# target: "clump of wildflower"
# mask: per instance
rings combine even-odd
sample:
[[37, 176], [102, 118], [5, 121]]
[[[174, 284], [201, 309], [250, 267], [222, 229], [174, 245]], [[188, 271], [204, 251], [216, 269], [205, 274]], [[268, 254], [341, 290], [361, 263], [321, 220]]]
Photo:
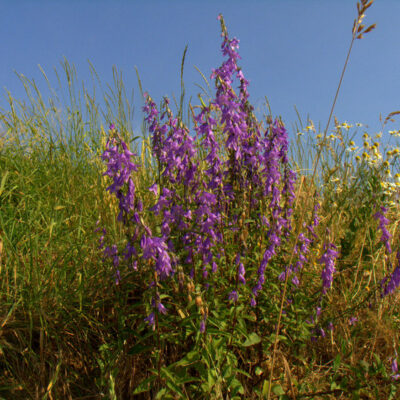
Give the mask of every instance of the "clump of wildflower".
[[382, 293], [382, 297], [384, 297], [390, 294], [393, 294], [396, 289], [400, 286], [400, 251], [398, 251], [397, 254], [397, 265], [393, 271], [390, 275], [385, 277], [381, 282]]
[[237, 254], [236, 257], [235, 262], [237, 266], [237, 270], [238, 280], [239, 284], [244, 285], [246, 284], [245, 273], [245, 268], [242, 261], [241, 260], [240, 254]]
[[214, 130], [217, 124], [216, 120], [210, 116], [211, 108], [203, 107], [200, 113], [194, 117], [195, 125], [195, 129], [199, 138], [202, 138], [202, 147], [209, 151], [205, 159], [209, 166], [209, 167], [205, 172], [209, 179], [207, 189], [212, 190], [219, 188], [222, 183], [222, 173], [221, 168], [222, 162], [217, 154], [220, 148], [214, 134]]
[[278, 280], [285, 281], [287, 273], [289, 276], [293, 273], [292, 283], [297, 287], [300, 283], [297, 274], [303, 267], [308, 261], [307, 256], [310, 250], [310, 246], [317, 238], [315, 231], [315, 227], [317, 227], [319, 223], [320, 219], [318, 215], [318, 211], [320, 207], [320, 205], [317, 199], [319, 194], [315, 193], [316, 198], [313, 210], [311, 221], [308, 225], [304, 224], [311, 238], [307, 237], [304, 233], [300, 233], [297, 239], [297, 243], [294, 250], [294, 254], [298, 255], [298, 260], [294, 266], [292, 265], [285, 269], [280, 275]]
[[146, 260], [152, 259], [155, 263], [155, 270], [160, 278], [162, 280], [173, 274], [173, 269], [171, 264], [171, 260], [170, 256], [168, 252], [168, 246], [165, 239], [157, 237], [148, 236], [145, 234], [143, 234], [140, 244], [143, 252], [143, 259]]
[[266, 198], [270, 198], [269, 207], [271, 211], [269, 226], [266, 236], [267, 246], [258, 269], [258, 279], [257, 283], [252, 290], [254, 296], [251, 301], [252, 306], [256, 305], [256, 298], [261, 290], [265, 280], [265, 271], [268, 264], [281, 244], [285, 232], [290, 226], [289, 218], [292, 214], [291, 206], [293, 202], [293, 187], [295, 174], [291, 171], [286, 174], [283, 192], [287, 196], [286, 207], [282, 210], [281, 203], [282, 192], [279, 189], [282, 177], [280, 170], [280, 164], [286, 165], [288, 161], [287, 156], [288, 141], [287, 132], [283, 125], [280, 121], [275, 121], [269, 128], [265, 135], [265, 139], [263, 143], [264, 148], [262, 170], [264, 183], [263, 194]]
[[[132, 171], [137, 171], [138, 165], [134, 164], [131, 160], [134, 155], [128, 148], [122, 139], [117, 140], [116, 138], [111, 136], [111, 137], [107, 142], [106, 149], [102, 156], [103, 161], [107, 161], [107, 171], [102, 175], [106, 175], [113, 179], [113, 183], [105, 190], [115, 194], [119, 201], [120, 212], [118, 216], [118, 220], [121, 221], [128, 213], [134, 209], [135, 191], [135, 186], [131, 176]], [[115, 130], [114, 125], [110, 125], [111, 135]], [[122, 189], [126, 183], [127, 185], [127, 191], [125, 194]]]
[[145, 105], [142, 110], [146, 113], [145, 121], [147, 122], [149, 131], [152, 135], [152, 148], [159, 162], [163, 145], [168, 128], [166, 124], [160, 125], [158, 119], [159, 112], [158, 111], [156, 105], [150, 96], [145, 93], [145, 99], [146, 97]]
[[331, 288], [333, 280], [333, 275], [336, 270], [335, 267], [335, 260], [340, 254], [336, 251], [336, 247], [333, 243], [328, 243], [324, 245], [324, 253], [318, 262], [325, 265], [321, 274], [322, 282], [322, 294], [326, 294], [327, 290]]
[[396, 357], [393, 357], [391, 364], [392, 376], [390, 377], [394, 380], [396, 380], [400, 379], [400, 375], [398, 370], [397, 355], [396, 353]]
[[[143, 205], [136, 197], [131, 172], [135, 171], [135, 166], [128, 163], [131, 154], [125, 144], [112, 136], [103, 159], [109, 160], [107, 175], [114, 178], [114, 184], [110, 188], [120, 200], [120, 220], [129, 227], [127, 231], [128, 241], [124, 255], [136, 270], [141, 263], [144, 272], [148, 272], [152, 280], [148, 287], [154, 290], [151, 299], [151, 311], [145, 320], [154, 328], [158, 316], [167, 312], [166, 307], [161, 303], [158, 288], [166, 284], [167, 279], [177, 279], [182, 287], [185, 279], [202, 284], [206, 292], [213, 283], [209, 276], [223, 269], [218, 268], [221, 259], [228, 260], [224, 245], [233, 245], [236, 249], [236, 284], [228, 296], [229, 301], [237, 302], [239, 298], [239, 289], [249, 281], [256, 280], [250, 305], [255, 306], [257, 297], [265, 282], [265, 270], [283, 242], [290, 237], [296, 175], [289, 167], [288, 156], [288, 135], [282, 121], [269, 119], [267, 128], [263, 134], [249, 103], [248, 82], [237, 63], [239, 42], [236, 38], [230, 40], [221, 19], [223, 35], [222, 52], [226, 59], [220, 68], [213, 71], [212, 76], [215, 80], [216, 92], [215, 98], [207, 107], [202, 100], [201, 112], [193, 116], [197, 137], [193, 137], [183, 122], [172, 114], [167, 98], [159, 110], [149, 95], [145, 94], [145, 120], [152, 137], [152, 153], [157, 162], [157, 180], [148, 188], [154, 203], [146, 212], [152, 213], [151, 219], [157, 226], [158, 237], [144, 224]], [[261, 227], [259, 243], [263, 246], [262, 259], [259, 263], [256, 277], [246, 277], [247, 264], [252, 257], [246, 257], [257, 248], [250, 240], [248, 244], [245, 237]], [[292, 272], [297, 272], [306, 261], [309, 246], [312, 240], [300, 234], [296, 253], [299, 259]], [[116, 246], [107, 249], [116, 266], [120, 263]], [[202, 319], [199, 326], [201, 332], [205, 331], [208, 311], [201, 307]], [[238, 95], [233, 86], [235, 78], [240, 82]], [[254, 228], [249, 221], [262, 220], [262, 224]], [[224, 142], [215, 136], [220, 133], [224, 134]], [[196, 145], [201, 145], [206, 154], [198, 151]], [[298, 278], [294, 277], [293, 283], [298, 285]], [[310, 230], [317, 224], [314, 219]], [[250, 206], [242, 210], [243, 203]]]
[[292, 284], [299, 287], [300, 282], [297, 273], [302, 269], [304, 265], [307, 261], [307, 255], [309, 252], [309, 247], [312, 242], [312, 240], [306, 237], [304, 233], [299, 233], [297, 243], [294, 250], [294, 254], [298, 255], [298, 260], [295, 264], [285, 268], [285, 270], [279, 275], [278, 279], [282, 282], [286, 280], [286, 276], [291, 277], [289, 276], [293, 275], [292, 280]]
[[387, 208], [381, 206], [380, 211], [379, 210], [376, 214], [375, 212], [374, 218], [379, 221], [379, 227], [382, 233], [381, 239], [380, 240], [385, 246], [386, 250], [389, 255], [392, 251], [390, 243], [391, 235], [388, 230], [387, 227], [390, 221], [386, 218]]
[[[324, 252], [322, 256], [319, 260], [319, 263], [324, 265], [323, 269], [321, 273], [322, 285], [322, 293], [319, 300], [319, 306], [316, 307], [316, 320], [311, 316], [311, 321], [316, 325], [313, 331], [314, 333], [318, 333], [317, 321], [321, 315], [322, 309], [322, 305], [323, 297], [327, 292], [331, 288], [333, 280], [333, 276], [336, 271], [335, 262], [339, 255], [336, 246], [332, 243], [324, 243], [323, 250]], [[331, 330], [333, 329], [333, 325], [331, 323], [327, 326]], [[318, 208], [317, 204], [315, 209], [314, 207], [314, 213], [316, 216], [316, 211]], [[329, 234], [329, 230], [327, 230], [327, 234]]]

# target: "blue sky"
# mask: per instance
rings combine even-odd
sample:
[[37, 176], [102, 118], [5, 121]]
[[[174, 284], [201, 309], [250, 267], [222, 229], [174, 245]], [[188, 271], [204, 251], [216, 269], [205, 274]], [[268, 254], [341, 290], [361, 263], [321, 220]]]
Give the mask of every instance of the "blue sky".
[[[40, 63], [52, 83], [57, 84], [53, 69], [60, 66], [63, 57], [76, 66], [79, 80], [90, 83], [88, 59], [93, 63], [103, 84], [112, 83], [112, 65], [122, 71], [126, 88], [135, 90], [136, 121], [133, 126], [139, 126], [141, 101], [134, 67], [138, 68], [144, 88], [158, 101], [162, 95], [180, 94], [180, 65], [184, 47], [188, 45], [184, 76], [187, 94], [195, 98], [200, 91], [196, 84], [203, 84], [202, 79], [195, 66], [209, 78], [212, 69], [221, 65], [219, 13], [223, 13], [230, 35], [240, 39], [241, 66], [249, 82], [250, 99], [256, 107], [262, 107], [265, 95], [269, 99], [274, 115], [281, 115], [289, 128], [297, 119], [295, 105], [304, 121], [308, 115], [318, 125], [325, 126], [350, 41], [352, 24], [356, 14], [356, 0], [249, 0], [243, 1], [223, 0], [95, 1], [82, 0], [58, 1], [11, 1], [1, 0], [0, 5], [0, 76], [1, 86], [0, 107], [6, 107], [5, 88], [16, 98], [24, 98], [23, 88], [14, 71], [34, 79], [41, 89], [46, 90], [46, 84], [38, 67]], [[365, 24], [377, 23], [376, 29], [355, 43], [335, 112], [340, 121], [359, 122], [369, 125], [370, 134], [380, 130], [379, 116], [400, 109], [400, 23], [400, 0], [376, 0], [367, 13]], [[389, 124], [386, 130], [400, 128], [400, 121]]]

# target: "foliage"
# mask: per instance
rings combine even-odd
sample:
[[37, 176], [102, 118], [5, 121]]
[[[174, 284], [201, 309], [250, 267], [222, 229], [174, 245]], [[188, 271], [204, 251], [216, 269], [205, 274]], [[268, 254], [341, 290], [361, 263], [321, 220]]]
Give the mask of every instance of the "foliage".
[[[183, 120], [184, 95], [175, 114], [165, 98], [159, 108], [147, 93], [144, 106], [146, 128], [141, 143], [132, 131], [131, 110], [117, 72], [114, 94], [106, 93], [106, 111], [102, 114], [94, 95], [83, 89], [84, 107], [74, 88], [74, 69], [64, 62], [71, 100], [64, 117], [55, 97], [46, 106], [35, 84], [24, 79], [30, 103], [17, 102], [9, 95], [10, 110], [0, 113], [5, 130], [0, 149], [0, 261], [2, 322], [0, 326], [0, 398], [158, 398], [162, 399], [243, 398], [395, 398], [397, 392], [397, 355], [399, 339], [398, 270], [398, 149], [366, 134], [362, 146], [357, 146], [351, 124], [335, 121], [333, 132], [318, 132], [310, 120], [291, 143], [283, 121], [268, 115], [264, 124], [257, 120], [249, 100], [248, 83], [238, 64], [238, 40], [230, 39], [222, 18], [224, 64], [213, 72], [215, 98], [201, 99], [199, 107], [188, 106], [193, 132]], [[353, 36], [369, 31], [354, 25]], [[107, 135], [102, 126], [103, 118], [111, 126]], [[318, 172], [307, 171], [310, 161]]]

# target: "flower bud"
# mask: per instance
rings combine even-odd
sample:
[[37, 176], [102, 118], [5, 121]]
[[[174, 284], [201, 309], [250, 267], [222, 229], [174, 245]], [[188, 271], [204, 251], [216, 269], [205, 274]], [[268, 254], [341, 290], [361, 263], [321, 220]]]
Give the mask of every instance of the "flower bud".
[[197, 307], [201, 307], [203, 303], [202, 300], [201, 296], [196, 296], [195, 302], [196, 302]]

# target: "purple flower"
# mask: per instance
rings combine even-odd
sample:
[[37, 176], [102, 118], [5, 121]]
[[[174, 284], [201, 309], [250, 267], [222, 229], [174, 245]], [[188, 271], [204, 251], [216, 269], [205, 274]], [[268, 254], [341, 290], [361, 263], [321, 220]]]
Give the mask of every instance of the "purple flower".
[[394, 380], [400, 379], [400, 374], [398, 372], [398, 368], [397, 357], [392, 359], [391, 368], [393, 375], [390, 377]]
[[158, 302], [157, 307], [158, 311], [163, 314], [167, 314], [167, 310], [165, 306], [160, 302]]
[[[107, 142], [106, 149], [102, 155], [102, 160], [107, 162], [107, 171], [102, 175], [106, 175], [113, 179], [113, 182], [106, 190], [115, 195], [119, 201], [120, 212], [118, 216], [118, 220], [122, 220], [135, 206], [134, 202], [135, 198], [135, 186], [131, 177], [132, 172], [137, 171], [138, 165], [134, 164], [130, 159], [135, 155], [131, 152], [129, 150], [126, 144], [120, 139], [110, 138]], [[126, 195], [124, 192], [123, 187], [127, 184]]]
[[350, 326], [355, 326], [358, 321], [358, 318], [354, 316], [350, 318], [348, 322]]
[[[118, 219], [126, 225], [127, 244], [122, 259], [114, 248], [107, 248], [116, 268], [123, 261], [137, 269], [138, 261], [142, 274], [153, 282], [148, 287], [156, 291], [152, 301], [153, 312], [144, 319], [154, 328], [155, 318], [167, 312], [158, 295], [158, 290], [168, 283], [167, 278], [174, 279], [175, 270], [181, 287], [188, 276], [205, 289], [218, 283], [218, 277], [209, 275], [228, 273], [223, 266], [232, 259], [224, 251], [236, 247], [236, 285], [228, 296], [229, 301], [237, 303], [240, 290], [250, 280], [254, 285], [250, 302], [252, 308], [257, 305], [257, 296], [267, 281], [266, 269], [277, 255], [282, 244], [286, 245], [291, 232], [296, 175], [288, 166], [288, 135], [282, 121], [270, 119], [264, 133], [249, 102], [248, 81], [239, 65], [239, 40], [229, 38], [221, 17], [223, 37], [221, 48], [224, 58], [222, 65], [213, 71], [211, 76], [215, 81], [215, 98], [206, 105], [203, 100], [198, 114], [193, 116], [195, 137], [182, 120], [182, 115], [174, 116], [166, 97], [158, 109], [151, 97], [145, 92], [145, 121], [151, 137], [152, 149], [156, 170], [156, 181], [147, 189], [156, 197], [150, 209], [144, 210], [135, 187], [136, 179], [130, 175], [138, 168], [131, 160], [133, 155], [119, 137], [113, 125], [110, 139], [103, 157], [107, 162], [107, 174], [113, 181], [107, 190], [119, 199], [120, 212]], [[297, 259], [281, 276], [287, 278], [290, 274], [294, 285], [299, 285], [299, 271], [307, 261], [311, 240], [301, 233], [295, 251]], [[255, 231], [259, 237], [262, 260], [255, 266], [251, 252], [258, 251], [250, 240], [241, 245], [239, 237], [251, 237]], [[325, 255], [325, 286], [330, 286], [329, 275], [335, 270], [328, 259], [334, 250], [330, 247]], [[199, 332], [205, 332], [207, 312], [203, 309]], [[144, 219], [143, 211], [151, 215]], [[255, 277], [248, 275], [256, 269]]]
[[204, 316], [200, 323], [200, 333], [204, 333], [206, 329], [206, 317]]
[[331, 287], [333, 279], [333, 275], [336, 270], [334, 264], [335, 266], [335, 259], [340, 255], [336, 250], [336, 246], [331, 243], [324, 245], [325, 252], [318, 262], [325, 265], [321, 274], [322, 282], [323, 289], [322, 290], [323, 294], [326, 294], [327, 290]]
[[246, 283], [245, 274], [245, 269], [243, 264], [241, 261], [241, 257], [239, 253], [237, 253], [235, 258], [235, 262], [237, 266], [237, 278], [239, 283], [243, 285], [247, 284]]
[[297, 276], [295, 275], [292, 279], [292, 283], [296, 286], [297, 286], [301, 283], [300, 282]]
[[285, 269], [278, 277], [279, 281], [284, 282], [286, 279], [286, 277], [290, 277], [291, 275], [293, 270], [292, 266], [288, 266], [290, 267], [285, 267]]
[[400, 286], [400, 249], [397, 253], [397, 265], [391, 274], [383, 279], [381, 282], [382, 293], [382, 297], [384, 297], [390, 294], [393, 294], [396, 289]]
[[218, 272], [217, 271], [218, 268], [217, 265], [214, 260], [212, 263], [212, 271], [211, 269], [212, 273]]
[[169, 255], [167, 251], [168, 247], [164, 240], [158, 237], [148, 237], [145, 235], [143, 235], [141, 241], [141, 245], [143, 252], [143, 259], [152, 259], [156, 262], [155, 266], [155, 270], [162, 280], [169, 276], [173, 274], [173, 270], [171, 264], [171, 260]]
[[158, 186], [155, 182], [152, 186], [150, 186], [148, 190], [154, 194], [156, 197], [158, 194]]
[[238, 279], [240, 283], [244, 285], [246, 284], [245, 273], [245, 269], [243, 263], [240, 263], [238, 269]]
[[[324, 338], [326, 335], [326, 334], [325, 330], [321, 327], [319, 326], [315, 326], [311, 331], [312, 334], [311, 339], [312, 342], [316, 342], [320, 337]], [[313, 323], [312, 321], [311, 323]]]
[[155, 326], [155, 315], [153, 311], [149, 316], [144, 319], [149, 325], [153, 327], [154, 330]]
[[387, 253], [390, 254], [392, 251], [390, 244], [391, 235], [387, 229], [387, 225], [388, 225], [390, 221], [386, 218], [387, 209], [386, 208], [382, 206], [381, 211], [376, 213], [374, 216], [375, 219], [379, 220], [379, 227], [382, 232], [382, 235], [380, 241], [385, 245]]
[[229, 301], [232, 300], [235, 304], [238, 300], [238, 294], [236, 290], [233, 290], [229, 295], [228, 299]]
[[149, 127], [149, 130], [152, 134], [152, 148], [158, 160], [160, 160], [163, 143], [165, 139], [165, 135], [168, 129], [166, 124], [160, 126], [158, 119], [159, 112], [158, 111], [156, 105], [151, 98], [146, 92], [145, 95], [146, 101], [143, 111], [148, 115], [144, 118]]

